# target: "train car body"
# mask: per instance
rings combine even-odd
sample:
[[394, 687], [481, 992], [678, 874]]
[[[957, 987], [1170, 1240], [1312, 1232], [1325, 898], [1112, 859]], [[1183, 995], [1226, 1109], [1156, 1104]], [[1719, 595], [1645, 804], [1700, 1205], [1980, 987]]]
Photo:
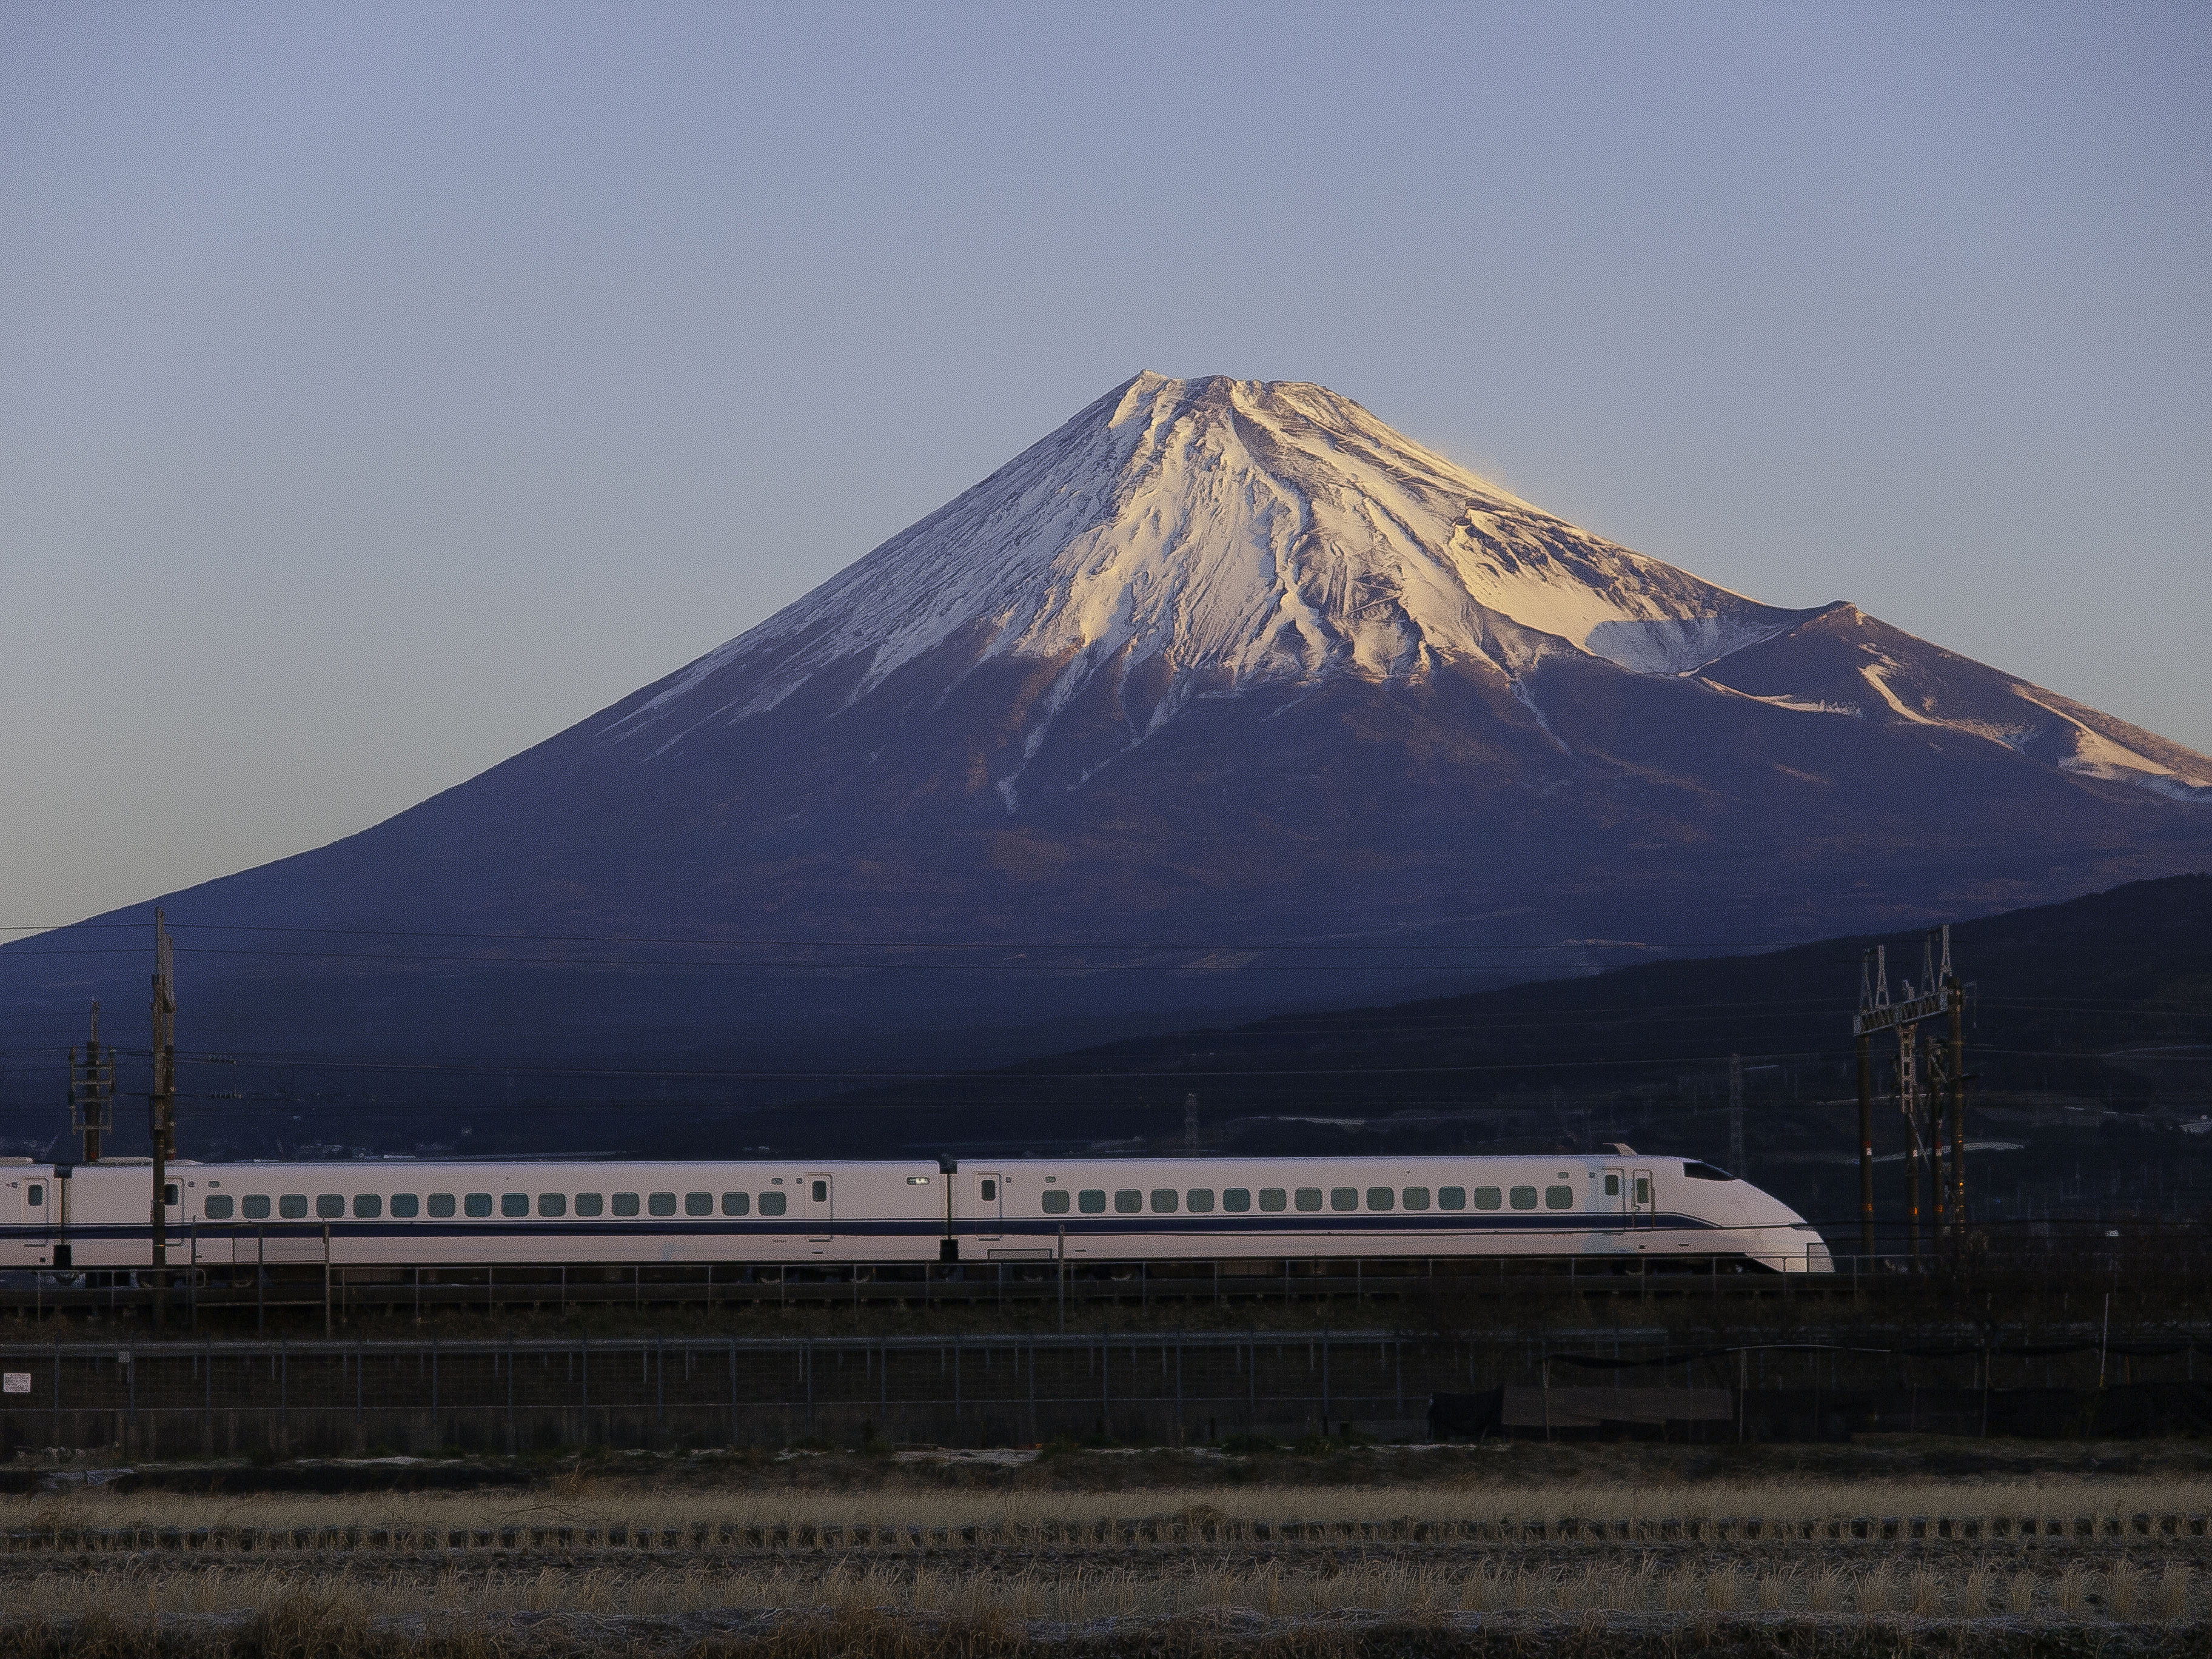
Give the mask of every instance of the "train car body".
[[[1832, 1272], [1833, 1264], [1816, 1231], [1772, 1196], [1701, 1161], [1623, 1154], [1551, 1157], [1031, 1158], [984, 1164], [950, 1161], [439, 1162], [410, 1160], [170, 1164], [165, 1211], [168, 1265], [222, 1268], [280, 1261], [396, 1266], [661, 1262], [854, 1263], [1492, 1257], [1598, 1258], [1613, 1262], [1722, 1258], [1776, 1272]], [[131, 1269], [151, 1265], [151, 1172], [145, 1160], [0, 1166], [0, 1268]]]

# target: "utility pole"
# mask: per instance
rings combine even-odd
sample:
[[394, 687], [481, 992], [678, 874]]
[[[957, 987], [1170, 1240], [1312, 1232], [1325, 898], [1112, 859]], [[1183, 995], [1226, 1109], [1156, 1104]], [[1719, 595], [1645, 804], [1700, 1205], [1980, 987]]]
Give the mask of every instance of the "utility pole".
[[155, 909], [155, 970], [152, 978], [152, 1084], [149, 1099], [152, 1181], [150, 1216], [154, 1326], [158, 1332], [164, 1325], [168, 1281], [166, 1268], [166, 1194], [168, 1162], [173, 1152], [174, 1067], [173, 1024], [176, 1007], [173, 973], [173, 953], [162, 910]]
[[1187, 1092], [1184, 1105], [1183, 1127], [1186, 1151], [1195, 1152], [1200, 1149], [1199, 1098], [1195, 1092]]
[[1948, 925], [1942, 927], [1942, 975], [1948, 1010], [1948, 1079], [1950, 1085], [1952, 1214], [1960, 1266], [1965, 1264], [1967, 1217], [1965, 1152], [1965, 1095], [1966, 1074], [1963, 1036], [1964, 990], [1951, 962]]
[[1870, 953], [1863, 951], [1859, 1016], [1855, 1022], [1857, 1091], [1859, 1114], [1861, 1252], [1870, 1269], [1875, 1251], [1875, 1197], [1872, 1136], [1872, 1072], [1869, 1034], [1863, 1023], [1874, 1009]]
[[1741, 1054], [1730, 1054], [1729, 1066], [1729, 1167], [1731, 1173], [1741, 1179], [1747, 1173], [1743, 1116], [1743, 1070]]
[[[1921, 1187], [1922, 1139], [1917, 1116], [1918, 1082], [1915, 1063], [1917, 1024], [1900, 1021], [1896, 1028], [1897, 1042], [1896, 1075], [1898, 1105], [1906, 1126], [1908, 1139], [1905, 1162], [1906, 1189], [1907, 1253], [1916, 1273], [1921, 1265]], [[1908, 981], [1905, 987], [1910, 1002], [1911, 988]]]
[[82, 1162], [88, 1165], [99, 1163], [103, 1133], [111, 1130], [113, 1089], [113, 1048], [101, 1046], [99, 1028], [100, 1005], [95, 1000], [91, 1006], [89, 1038], [81, 1057], [74, 1048], [70, 1052], [70, 1085], [71, 1130], [82, 1137]]

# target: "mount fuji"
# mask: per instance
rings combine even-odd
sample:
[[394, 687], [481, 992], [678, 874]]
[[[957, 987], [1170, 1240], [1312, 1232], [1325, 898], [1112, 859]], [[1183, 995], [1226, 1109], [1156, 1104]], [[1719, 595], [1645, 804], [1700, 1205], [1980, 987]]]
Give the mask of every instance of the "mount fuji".
[[[1746, 947], [1984, 913], [2212, 864], [2212, 759], [1896, 629], [1844, 601], [1802, 611], [1765, 605], [1583, 532], [1395, 433], [1354, 402], [1315, 385], [1141, 374], [775, 616], [674, 673], [470, 781], [344, 841], [166, 898], [208, 952], [186, 957], [205, 1019], [225, 1043], [416, 1053], [496, 1039], [569, 1055], [650, 1045], [694, 1052], [747, 1032], [818, 1038], [1273, 1006], [1588, 968], [1673, 946]], [[99, 982], [44, 938], [0, 951], [0, 1012], [70, 1042]]]

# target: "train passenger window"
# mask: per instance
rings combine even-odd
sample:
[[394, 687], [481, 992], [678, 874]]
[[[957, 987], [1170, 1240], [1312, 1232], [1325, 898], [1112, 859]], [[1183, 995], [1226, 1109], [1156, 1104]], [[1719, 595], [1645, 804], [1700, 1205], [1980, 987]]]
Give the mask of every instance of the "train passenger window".
[[703, 1192], [689, 1192], [684, 1194], [684, 1212], [687, 1216], [701, 1217], [711, 1215], [714, 1211], [713, 1194]]
[[541, 1217], [557, 1218], [565, 1216], [568, 1207], [568, 1199], [566, 1194], [559, 1193], [543, 1193], [538, 1196], [538, 1212]]
[[1493, 1211], [1501, 1207], [1502, 1197], [1501, 1189], [1495, 1187], [1481, 1187], [1475, 1189], [1474, 1196], [1475, 1209], [1484, 1211]]
[[1431, 1190], [1425, 1187], [1410, 1187], [1404, 1189], [1402, 1196], [1403, 1207], [1408, 1211], [1425, 1211], [1431, 1206]]
[[1322, 1194], [1319, 1188], [1302, 1188], [1296, 1190], [1295, 1205], [1297, 1210], [1303, 1212], [1318, 1211], [1322, 1208]]
[[1608, 1172], [1604, 1177], [1604, 1194], [1608, 1197], [1618, 1197], [1620, 1193], [1620, 1176], [1616, 1172]]
[[492, 1212], [491, 1194], [477, 1193], [465, 1194], [463, 1206], [465, 1215], [471, 1218], [479, 1218], [489, 1217]]
[[248, 1195], [242, 1200], [242, 1213], [245, 1219], [266, 1219], [270, 1213], [270, 1200], [265, 1195]]
[[394, 1194], [390, 1200], [391, 1214], [396, 1218], [415, 1219], [419, 1214], [420, 1206], [418, 1195], [410, 1194]]
[[1357, 1209], [1358, 1206], [1358, 1189], [1348, 1187], [1340, 1187], [1330, 1189], [1330, 1207], [1334, 1212], [1350, 1212]]
[[579, 1217], [595, 1218], [602, 1215], [605, 1206], [603, 1194], [594, 1192], [575, 1194], [574, 1211]]
[[1395, 1190], [1388, 1186], [1370, 1187], [1366, 1193], [1366, 1207], [1371, 1211], [1387, 1211], [1393, 1208], [1395, 1200]]
[[342, 1218], [346, 1209], [343, 1194], [318, 1194], [315, 1200], [315, 1211], [318, 1217], [323, 1218]]
[[307, 1212], [307, 1200], [305, 1194], [281, 1194], [278, 1200], [278, 1213], [281, 1218], [295, 1219], [305, 1218]]
[[354, 1215], [356, 1218], [371, 1219], [380, 1218], [383, 1209], [383, 1200], [380, 1194], [357, 1194], [354, 1196], [352, 1206]]
[[1286, 1196], [1285, 1189], [1278, 1188], [1262, 1188], [1259, 1194], [1259, 1207], [1263, 1212], [1280, 1212], [1285, 1208]]
[[1180, 1199], [1177, 1191], [1173, 1188], [1152, 1189], [1150, 1199], [1151, 1208], [1154, 1213], [1174, 1213], [1179, 1209]]
[[787, 1194], [774, 1191], [764, 1191], [758, 1194], [758, 1212], [763, 1216], [781, 1216], [787, 1212]]
[[1569, 1210], [1574, 1208], [1574, 1194], [1571, 1185], [1552, 1185], [1546, 1188], [1544, 1195], [1546, 1208], [1556, 1211]]
[[1236, 1212], [1246, 1212], [1251, 1209], [1251, 1196], [1249, 1189], [1239, 1188], [1229, 1188], [1222, 1193], [1222, 1206], [1225, 1211]]
[[750, 1208], [750, 1195], [744, 1192], [725, 1192], [721, 1196], [721, 1212], [725, 1216], [741, 1217], [749, 1214]]
[[1438, 1208], [1448, 1211], [1461, 1211], [1467, 1207], [1467, 1200], [1465, 1188], [1458, 1187], [1446, 1187], [1439, 1189], [1437, 1194]]
[[1215, 1194], [1212, 1189], [1194, 1188], [1188, 1190], [1186, 1195], [1187, 1209], [1193, 1213], [1204, 1213], [1212, 1212], [1214, 1206]]
[[1069, 1194], [1063, 1190], [1047, 1189], [1042, 1194], [1042, 1208], [1045, 1213], [1061, 1214], [1068, 1212], [1071, 1207]]
[[1106, 1207], [1106, 1194], [1103, 1189], [1084, 1189], [1079, 1193], [1078, 1207], [1082, 1213], [1103, 1213]]
[[653, 1216], [671, 1216], [676, 1212], [676, 1194], [669, 1192], [655, 1192], [647, 1196], [647, 1212]]
[[1534, 1210], [1537, 1204], [1537, 1194], [1534, 1186], [1516, 1186], [1510, 1188], [1510, 1198], [1511, 1207], [1516, 1210]]
[[44, 1194], [44, 1184], [40, 1182], [31, 1182], [27, 1188], [27, 1205], [32, 1207], [42, 1207]]
[[455, 1198], [453, 1194], [443, 1193], [431, 1194], [428, 1200], [427, 1208], [428, 1215], [434, 1218], [448, 1218], [455, 1214]]
[[529, 1196], [526, 1194], [506, 1193], [500, 1196], [500, 1208], [502, 1217], [515, 1218], [526, 1216], [530, 1210]]
[[617, 1193], [613, 1195], [611, 1203], [612, 1213], [617, 1217], [635, 1217], [640, 1213], [640, 1196], [635, 1193]]
[[228, 1220], [233, 1216], [234, 1200], [229, 1195], [210, 1194], [204, 1200], [204, 1214], [210, 1220]]
[[1142, 1207], [1142, 1193], [1137, 1189], [1116, 1189], [1114, 1194], [1114, 1206], [1117, 1213], [1139, 1213]]

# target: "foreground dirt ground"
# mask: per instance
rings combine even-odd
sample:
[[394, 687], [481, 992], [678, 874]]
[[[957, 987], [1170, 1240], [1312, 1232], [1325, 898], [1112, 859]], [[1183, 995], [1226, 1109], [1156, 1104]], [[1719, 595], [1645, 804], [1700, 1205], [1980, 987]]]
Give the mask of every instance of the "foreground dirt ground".
[[1443, 1447], [1233, 1446], [1196, 1452], [1060, 1446], [965, 1454], [922, 1449], [603, 1456], [490, 1463], [402, 1461], [94, 1469], [76, 1462], [17, 1466], [37, 1488], [0, 1498], [0, 1640], [9, 1651], [89, 1655], [906, 1654], [1136, 1653], [2166, 1652], [2203, 1646], [2212, 1616], [2212, 1445], [2186, 1441], [2072, 1446], [1899, 1437], [1845, 1446], [1757, 1448], [1531, 1443]]

